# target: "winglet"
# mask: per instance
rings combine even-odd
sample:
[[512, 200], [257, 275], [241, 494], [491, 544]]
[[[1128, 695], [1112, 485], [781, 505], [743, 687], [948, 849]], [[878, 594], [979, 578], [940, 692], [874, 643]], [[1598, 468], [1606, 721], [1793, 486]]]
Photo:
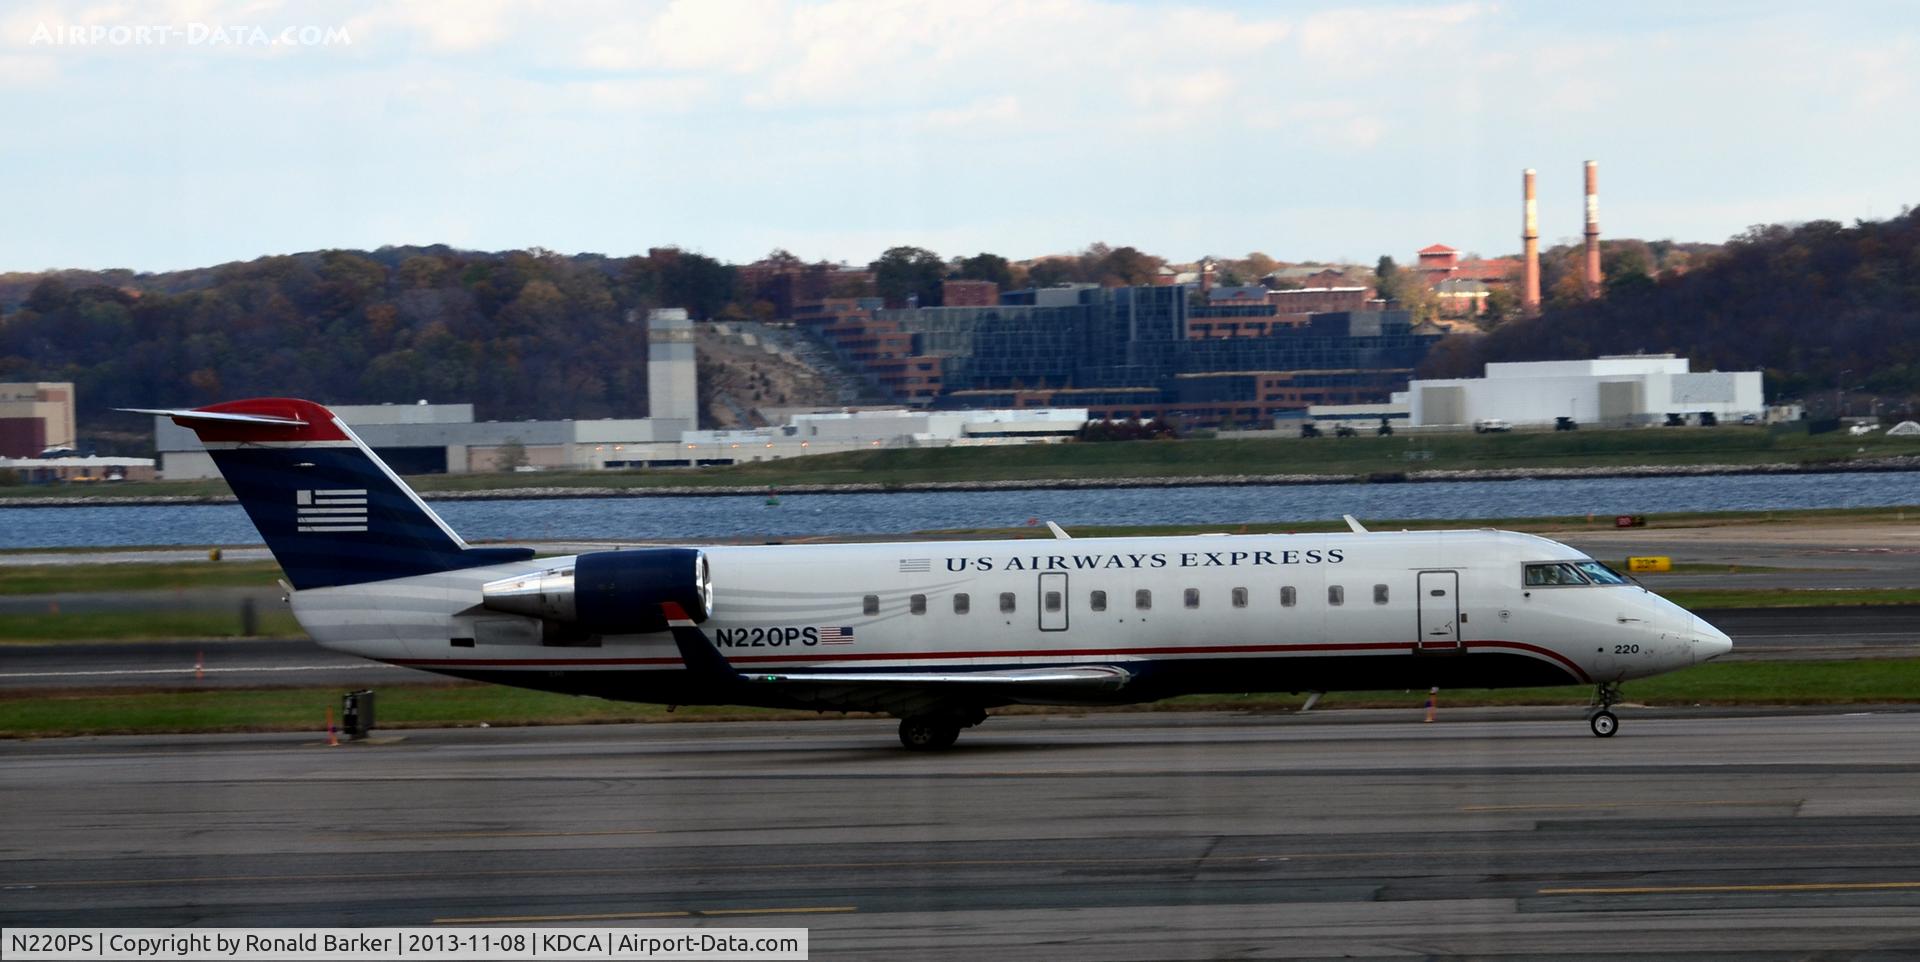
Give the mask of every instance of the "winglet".
[[1057, 540], [1070, 540], [1071, 536], [1060, 526], [1055, 522], [1049, 520], [1045, 524]]
[[1367, 528], [1363, 525], [1351, 514], [1343, 514], [1343, 518], [1353, 533], [1369, 533]]
[[687, 669], [699, 676], [732, 682], [742, 681], [742, 676], [731, 665], [690, 617], [682, 606], [674, 602], [662, 602], [660, 608]]

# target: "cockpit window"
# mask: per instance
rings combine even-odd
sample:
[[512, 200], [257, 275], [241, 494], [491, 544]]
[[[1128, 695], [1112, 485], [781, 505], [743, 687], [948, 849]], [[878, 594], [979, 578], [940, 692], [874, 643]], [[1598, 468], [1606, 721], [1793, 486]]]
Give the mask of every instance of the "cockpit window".
[[1572, 563], [1534, 563], [1525, 565], [1525, 583], [1527, 587], [1570, 586], [1583, 586], [1589, 582]]
[[1603, 563], [1597, 561], [1589, 560], [1575, 563], [1577, 568], [1596, 585], [1619, 585], [1630, 584], [1627, 579]]

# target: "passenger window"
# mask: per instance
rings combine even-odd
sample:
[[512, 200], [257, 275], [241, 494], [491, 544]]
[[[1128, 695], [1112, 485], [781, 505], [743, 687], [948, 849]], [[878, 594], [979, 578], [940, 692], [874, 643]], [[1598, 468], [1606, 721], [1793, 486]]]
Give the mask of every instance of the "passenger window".
[[1097, 612], [1105, 611], [1107, 606], [1107, 596], [1105, 591], [1097, 590], [1090, 593], [1090, 610]]
[[1388, 603], [1389, 590], [1387, 584], [1375, 584], [1373, 591], [1373, 600], [1376, 605], [1384, 605]]
[[1000, 611], [1004, 613], [1013, 613], [1016, 609], [1015, 595], [1009, 592], [1000, 593]]
[[1151, 591], [1146, 589], [1141, 589], [1135, 591], [1135, 607], [1139, 610], [1149, 610], [1152, 604]]
[[877, 595], [865, 595], [862, 604], [862, 613], [865, 615], [874, 615], [878, 614], [879, 608], [879, 600]]
[[1189, 588], [1184, 590], [1184, 606], [1189, 609], [1195, 609], [1199, 607], [1200, 601], [1200, 593], [1198, 589], [1194, 588]]
[[1047, 591], [1044, 596], [1044, 609], [1049, 612], [1057, 612], [1061, 610], [1062, 606], [1062, 593], [1057, 591]]
[[956, 593], [953, 597], [953, 613], [963, 615], [969, 613], [970, 609], [970, 596], [966, 593]]
[[1292, 586], [1283, 586], [1280, 591], [1281, 603], [1283, 607], [1294, 607], [1297, 603], [1297, 590]]
[[909, 605], [910, 614], [917, 615], [924, 615], [926, 612], [926, 597], [923, 593], [910, 596]]
[[1234, 587], [1231, 592], [1231, 602], [1233, 607], [1238, 608], [1243, 608], [1247, 607], [1248, 601], [1248, 590], [1243, 587]]
[[1330, 585], [1328, 588], [1328, 604], [1332, 606], [1339, 606], [1344, 604], [1344, 587], [1339, 585]]

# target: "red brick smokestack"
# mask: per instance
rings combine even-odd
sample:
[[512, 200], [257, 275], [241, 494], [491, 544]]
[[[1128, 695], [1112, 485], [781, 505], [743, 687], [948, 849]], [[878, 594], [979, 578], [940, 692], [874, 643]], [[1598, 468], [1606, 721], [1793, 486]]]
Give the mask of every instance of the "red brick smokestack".
[[1601, 293], [1602, 282], [1599, 240], [1597, 183], [1597, 161], [1585, 161], [1585, 272], [1586, 293], [1589, 298], [1598, 298]]
[[1538, 245], [1537, 202], [1535, 174], [1534, 169], [1525, 169], [1523, 176], [1524, 214], [1523, 219], [1524, 271], [1522, 294], [1522, 309], [1524, 314], [1530, 316], [1538, 314], [1540, 309], [1540, 271]]

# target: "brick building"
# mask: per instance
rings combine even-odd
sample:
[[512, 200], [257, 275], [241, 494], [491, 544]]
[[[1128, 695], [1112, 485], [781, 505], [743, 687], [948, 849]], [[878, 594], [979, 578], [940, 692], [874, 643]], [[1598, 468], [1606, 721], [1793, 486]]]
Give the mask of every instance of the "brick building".
[[74, 385], [70, 382], [26, 382], [22, 383], [0, 383], [0, 457], [31, 458], [48, 449], [71, 449], [77, 444], [74, 407]]

